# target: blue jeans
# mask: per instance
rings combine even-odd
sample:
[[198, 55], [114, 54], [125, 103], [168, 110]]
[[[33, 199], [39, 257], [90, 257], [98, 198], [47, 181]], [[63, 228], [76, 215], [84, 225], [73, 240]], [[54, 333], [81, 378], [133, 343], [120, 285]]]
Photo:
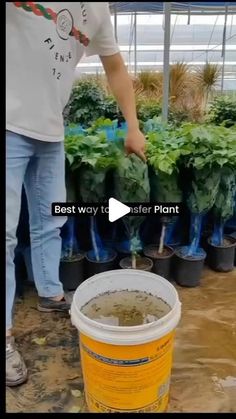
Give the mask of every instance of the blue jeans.
[[16, 285], [15, 283], [14, 250], [17, 244], [16, 233], [20, 213], [22, 185], [24, 184], [27, 197], [29, 214], [32, 265], [35, 283], [39, 296], [44, 297], [55, 297], [63, 294], [63, 288], [59, 278], [59, 266], [61, 254], [61, 244], [60, 229], [66, 221], [66, 217], [52, 217], [51, 212], [51, 202], [65, 202], [66, 198], [65, 179], [65, 167], [64, 146], [63, 142], [45, 142], [33, 139], [7, 131], [6, 136], [6, 328], [10, 329], [12, 325], [12, 316]]

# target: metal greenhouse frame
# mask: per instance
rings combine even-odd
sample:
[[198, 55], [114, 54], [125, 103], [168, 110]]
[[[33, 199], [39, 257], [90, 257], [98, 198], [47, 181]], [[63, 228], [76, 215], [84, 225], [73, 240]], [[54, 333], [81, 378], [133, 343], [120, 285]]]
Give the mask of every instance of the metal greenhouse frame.
[[236, 2], [186, 2], [182, 3], [170, 2], [110, 2], [111, 11], [114, 15], [115, 34], [117, 39], [117, 14], [121, 13], [123, 14], [130, 13], [134, 14], [134, 72], [137, 73], [137, 14], [145, 14], [164, 13], [164, 41], [163, 64], [163, 74], [164, 72], [163, 87], [162, 117], [165, 122], [168, 117], [169, 89], [170, 59], [170, 40], [171, 18], [171, 13], [179, 14], [188, 14], [188, 23], [190, 25], [191, 15], [209, 15], [216, 14], [225, 16], [222, 43], [222, 66], [221, 91], [223, 91], [224, 86], [224, 82], [226, 39], [226, 31], [228, 14], [236, 14]]

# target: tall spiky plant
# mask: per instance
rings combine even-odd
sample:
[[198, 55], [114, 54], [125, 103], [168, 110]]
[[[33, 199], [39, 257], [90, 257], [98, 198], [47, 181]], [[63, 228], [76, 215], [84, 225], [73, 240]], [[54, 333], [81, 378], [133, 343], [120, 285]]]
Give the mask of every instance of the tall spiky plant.
[[214, 64], [206, 63], [204, 66], [197, 69], [195, 75], [195, 83], [197, 88], [202, 91], [204, 99], [204, 108], [205, 108], [207, 104], [211, 94], [214, 90], [218, 83], [220, 74], [220, 69], [218, 65]]
[[143, 71], [139, 73], [137, 77], [134, 81], [134, 87], [137, 95], [148, 98], [150, 98], [158, 100], [162, 95], [162, 89], [163, 77], [162, 73], [151, 71]]
[[189, 69], [187, 64], [183, 62], [177, 62], [170, 67], [170, 98], [172, 102], [177, 104], [182, 101], [182, 99], [186, 94], [186, 90], [188, 89], [189, 85]]

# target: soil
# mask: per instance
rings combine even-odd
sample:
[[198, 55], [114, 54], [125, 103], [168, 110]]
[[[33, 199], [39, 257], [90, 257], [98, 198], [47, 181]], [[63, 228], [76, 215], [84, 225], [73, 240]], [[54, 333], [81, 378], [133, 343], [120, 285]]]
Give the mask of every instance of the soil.
[[169, 256], [170, 256], [174, 253], [173, 252], [170, 248], [166, 247], [165, 246], [162, 253], [159, 253], [158, 251], [158, 247], [154, 248], [153, 246], [153, 248], [149, 248], [147, 251], [145, 250], [146, 255], [151, 258], [155, 259], [159, 259], [166, 258]]
[[[148, 258], [137, 257], [136, 260], [136, 269], [143, 270], [144, 270], [150, 267], [150, 263], [152, 263], [146, 259]], [[129, 269], [132, 268], [132, 258], [130, 257], [126, 257], [126, 258], [122, 260], [126, 262], [123, 262], [123, 268]]]
[[[176, 286], [182, 305], [182, 317], [176, 332], [168, 412], [174, 413], [185, 412], [217, 412], [236, 413], [236, 361], [235, 357], [236, 337], [235, 303], [236, 299], [236, 269], [229, 273], [216, 273], [205, 268], [201, 286], [189, 289]], [[77, 331], [71, 324], [69, 316], [65, 318], [62, 313], [41, 313], [36, 310], [37, 296], [33, 287], [27, 289], [23, 299], [16, 304], [15, 317], [15, 334], [17, 343], [24, 356], [29, 372], [28, 382], [16, 388], [6, 388], [6, 409], [8, 413], [19, 413], [78, 412], [83, 413], [87, 412], [86, 404], [84, 398], [83, 381], [80, 360]], [[41, 338], [43, 345], [35, 343], [35, 338]]]
[[97, 261], [95, 256], [93, 257], [89, 256], [88, 252], [86, 255], [86, 259], [91, 263], [98, 263], [96, 264], [102, 263], [106, 263], [110, 262], [116, 258], [116, 253], [112, 250], [108, 249], [107, 252], [106, 257], [104, 257], [98, 260]]
[[217, 247], [230, 247], [236, 245], [236, 239], [233, 237], [227, 237], [229, 238], [224, 238], [223, 243], [223, 244], [219, 246], [215, 246], [210, 243], [212, 246]]
[[65, 263], [63, 262], [66, 262], [67, 263], [79, 261], [83, 259], [84, 257], [84, 255], [82, 254], [76, 254], [78, 255], [73, 255], [73, 256], [69, 258], [65, 258], [61, 259], [61, 262]]
[[236, 242], [236, 240], [234, 238], [228, 239], [229, 238], [223, 240], [223, 246], [227, 247], [230, 246], [234, 245]]
[[201, 260], [205, 258], [205, 254], [199, 255], [200, 254], [196, 255], [187, 256], [185, 250], [181, 248], [177, 249], [175, 251], [176, 256], [181, 257], [179, 258], [185, 259], [191, 261], [191, 260], [193, 261], [197, 261]]
[[225, 247], [230, 246], [234, 243], [233, 239], [232, 241], [228, 239], [224, 239], [223, 242], [223, 246], [227, 246]]

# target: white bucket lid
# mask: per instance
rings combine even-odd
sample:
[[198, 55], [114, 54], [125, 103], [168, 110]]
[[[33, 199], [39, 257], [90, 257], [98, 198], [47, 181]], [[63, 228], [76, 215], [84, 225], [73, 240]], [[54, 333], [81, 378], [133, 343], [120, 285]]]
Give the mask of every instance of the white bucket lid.
[[[120, 269], [97, 274], [83, 282], [77, 289], [74, 295], [70, 311], [72, 324], [77, 328], [79, 332], [97, 341], [115, 345], [136, 345], [157, 340], [174, 330], [179, 322], [181, 314], [181, 304], [176, 290], [170, 282], [156, 274], [140, 270], [124, 269]], [[81, 312], [81, 308], [92, 299], [108, 291], [123, 291], [121, 290], [143, 291], [149, 293], [162, 299], [171, 306], [171, 311], [160, 319], [154, 322], [137, 326], [131, 326], [127, 327], [121, 326], [113, 326], [100, 323], [90, 319]]]

